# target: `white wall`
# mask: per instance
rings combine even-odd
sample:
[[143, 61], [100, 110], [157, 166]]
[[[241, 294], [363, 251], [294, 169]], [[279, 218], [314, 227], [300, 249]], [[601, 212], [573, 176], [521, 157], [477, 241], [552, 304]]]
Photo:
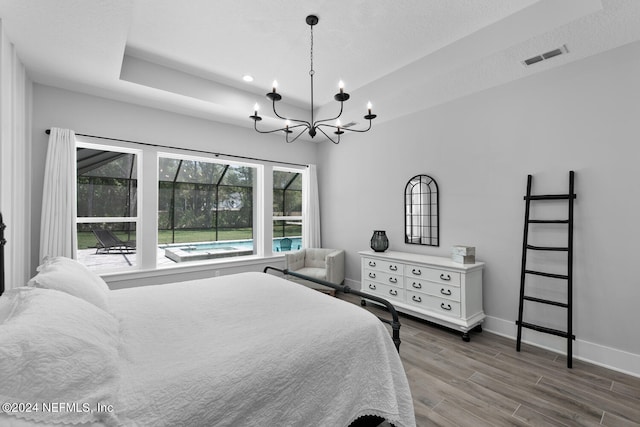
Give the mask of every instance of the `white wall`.
[[[576, 172], [574, 295], [574, 327], [577, 356], [640, 376], [640, 345], [637, 328], [640, 323], [640, 277], [634, 269], [640, 253], [639, 197], [637, 172], [640, 155], [640, 42], [615, 50], [383, 124], [363, 135], [346, 135], [339, 147], [327, 143], [319, 149], [319, 182], [324, 246], [347, 249], [347, 277], [353, 286], [360, 280], [358, 250], [367, 249], [373, 229], [386, 229], [392, 250], [447, 256], [453, 244], [476, 245], [478, 259], [487, 263], [484, 275], [484, 309], [489, 317], [484, 328], [514, 337], [517, 313], [527, 173], [534, 175], [534, 193], [567, 193], [569, 169]], [[407, 180], [420, 172], [436, 178], [440, 191], [440, 248], [404, 244], [403, 191]], [[567, 345], [563, 339], [526, 330], [526, 340], [564, 351]], [[536, 314], [558, 320], [545, 311]]]
[[[69, 128], [79, 133], [175, 147], [180, 147], [301, 164], [316, 163], [316, 144], [286, 144], [283, 139], [273, 135], [259, 135], [251, 128], [242, 128], [144, 107], [36, 84], [34, 90], [32, 177], [32, 197], [33, 211], [31, 219], [32, 242], [30, 265], [33, 275], [38, 264], [39, 239], [44, 167], [48, 140], [45, 130], [51, 127]], [[186, 279], [196, 277], [185, 275], [185, 271], [178, 269], [173, 273]], [[129, 284], [120, 282], [115, 287], [127, 286]], [[162, 278], [156, 278], [156, 284]]]

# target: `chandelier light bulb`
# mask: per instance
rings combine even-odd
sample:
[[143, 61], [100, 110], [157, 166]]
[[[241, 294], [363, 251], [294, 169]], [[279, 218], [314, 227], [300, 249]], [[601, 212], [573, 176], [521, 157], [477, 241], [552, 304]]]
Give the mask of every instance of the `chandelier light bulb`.
[[272, 89], [274, 93], [275, 93], [278, 86], [278, 83], [275, 79], [272, 84]]
[[341, 80], [340, 80], [338, 85], [339, 87], [340, 93], [343, 93], [344, 91], [344, 82]]
[[371, 102], [370, 101], [367, 103], [367, 107], [369, 114], [371, 114], [372, 106]]

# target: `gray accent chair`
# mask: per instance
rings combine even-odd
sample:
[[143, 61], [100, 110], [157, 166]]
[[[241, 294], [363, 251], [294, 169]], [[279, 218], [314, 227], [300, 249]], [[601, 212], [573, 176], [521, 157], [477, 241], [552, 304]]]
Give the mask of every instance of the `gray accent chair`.
[[[307, 248], [285, 254], [285, 268], [291, 271], [308, 276], [324, 280], [337, 285], [342, 285], [345, 278], [345, 251], [340, 249], [316, 248]], [[331, 288], [291, 276], [287, 279], [297, 282], [314, 289], [323, 291], [327, 291]]]

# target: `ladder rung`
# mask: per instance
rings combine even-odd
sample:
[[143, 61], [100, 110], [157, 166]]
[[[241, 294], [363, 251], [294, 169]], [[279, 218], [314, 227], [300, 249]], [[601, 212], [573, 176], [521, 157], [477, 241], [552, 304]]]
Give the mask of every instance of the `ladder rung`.
[[576, 194], [552, 194], [550, 195], [534, 195], [524, 196], [524, 200], [568, 200], [572, 198], [574, 199], [576, 198]]
[[530, 220], [527, 222], [532, 223], [550, 223], [568, 224], [569, 222], [569, 220]]
[[527, 249], [535, 250], [552, 251], [568, 251], [568, 247], [548, 247], [542, 246], [526, 245]]
[[546, 277], [569, 280], [568, 279], [568, 275], [564, 275], [549, 273], [536, 271], [530, 270], [525, 270], [525, 273], [530, 274], [538, 275]]
[[[532, 329], [537, 331], [555, 335], [561, 337], [568, 338], [569, 336], [568, 332], [558, 330], [538, 325], [522, 322], [521, 326], [525, 328]], [[571, 339], [575, 340], [575, 335], [571, 335]], [[518, 324], [517, 320], [515, 324]]]
[[534, 302], [542, 303], [561, 307], [568, 308], [568, 304], [566, 303], [543, 299], [529, 296], [522, 297], [526, 300]]

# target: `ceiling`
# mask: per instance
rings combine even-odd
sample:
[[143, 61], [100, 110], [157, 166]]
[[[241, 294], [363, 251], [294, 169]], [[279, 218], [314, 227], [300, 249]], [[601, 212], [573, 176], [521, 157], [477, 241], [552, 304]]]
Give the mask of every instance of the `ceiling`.
[[[254, 102], [260, 103], [262, 116], [267, 116], [270, 106], [264, 94], [271, 89], [271, 82], [277, 78], [283, 101], [277, 107], [297, 118], [308, 119], [310, 107], [309, 65], [310, 33], [304, 17], [315, 13], [321, 21], [313, 28], [316, 116], [333, 117], [339, 108], [333, 100], [340, 79], [352, 98], [346, 103], [344, 117], [361, 127], [367, 101], [371, 101], [379, 122], [390, 120], [640, 40], [640, 0], [401, 0], [285, 0], [253, 1], [219, 0], [0, 0], [1, 24], [34, 82], [251, 128]], [[521, 61], [565, 45], [569, 52], [525, 68]], [[263, 120], [262, 126], [280, 126], [279, 121]], [[256, 78], [250, 84], [241, 80], [245, 73]]]

